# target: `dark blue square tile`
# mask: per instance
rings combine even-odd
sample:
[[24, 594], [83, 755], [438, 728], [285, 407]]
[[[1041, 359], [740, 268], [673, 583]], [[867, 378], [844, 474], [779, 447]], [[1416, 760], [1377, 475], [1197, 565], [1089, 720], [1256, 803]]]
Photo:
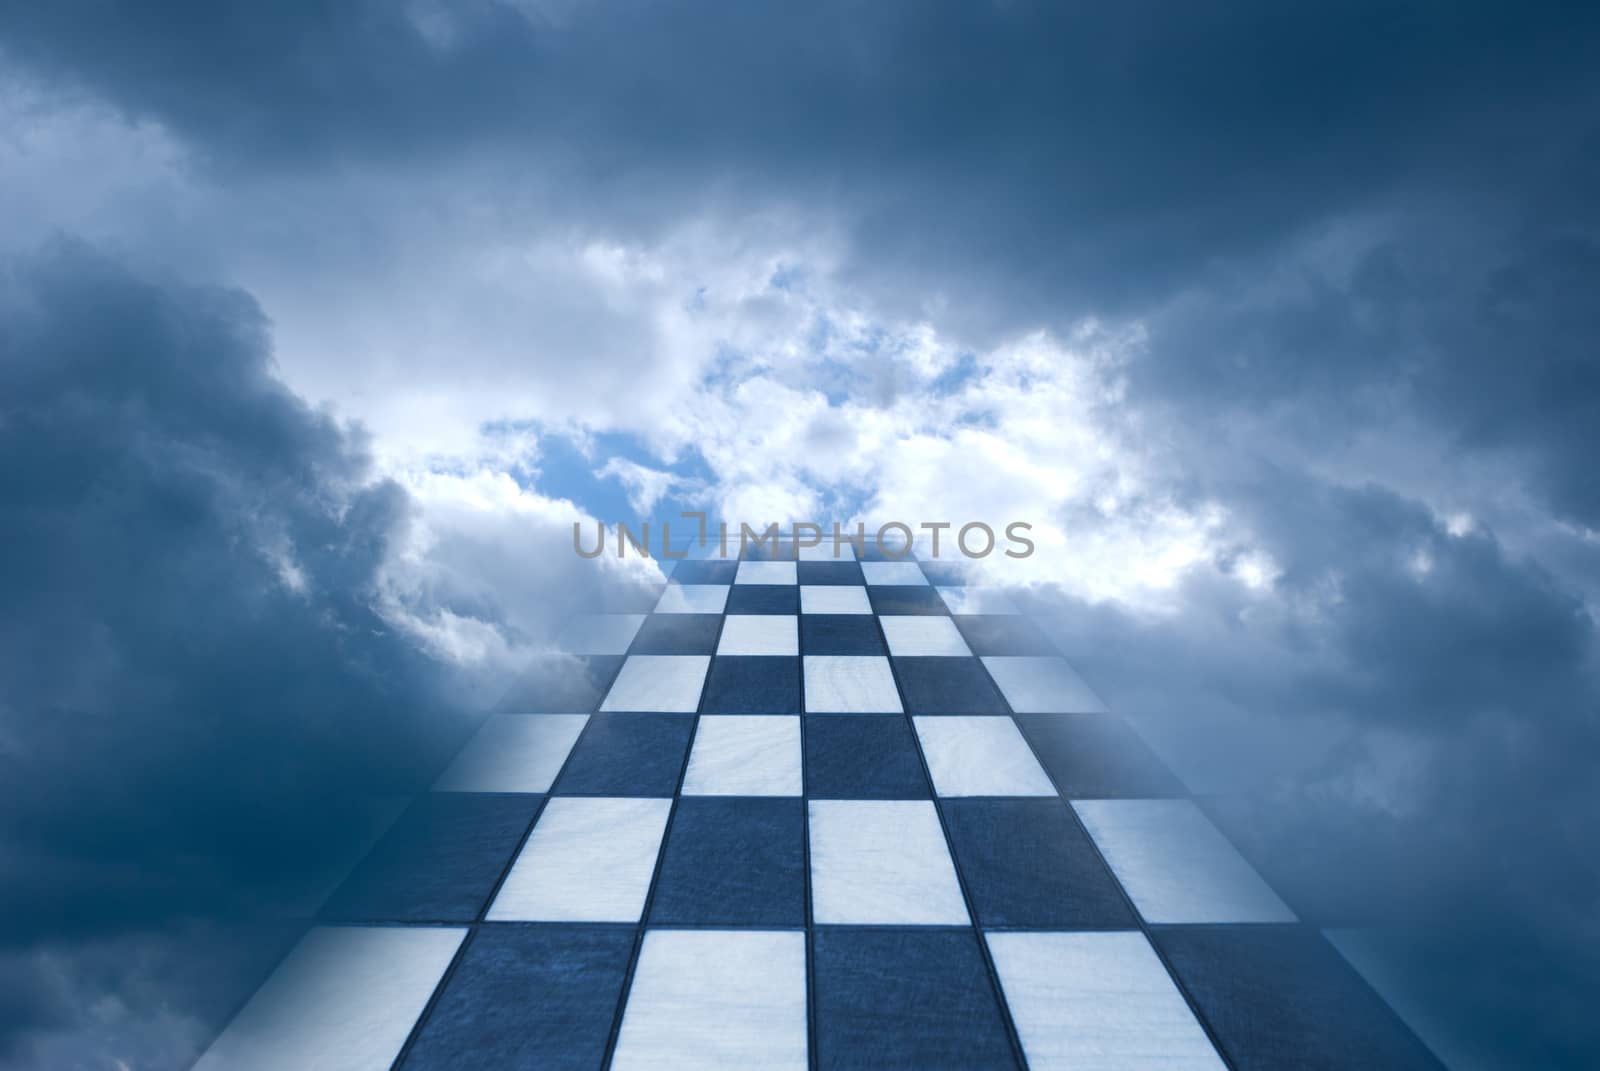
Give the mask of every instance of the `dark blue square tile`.
[[805, 922], [804, 822], [804, 801], [798, 798], [720, 798], [690, 797], [679, 800], [668, 834], [650, 916], [652, 922], [661, 924], [799, 926]]
[[557, 713], [588, 712], [596, 710], [621, 668], [625, 656], [594, 655], [577, 658], [564, 655], [538, 658], [508, 690], [496, 710], [505, 713]]
[[675, 565], [669, 578], [669, 583], [690, 584], [724, 585], [733, 583], [737, 568], [737, 562], [730, 560], [681, 560]]
[[635, 938], [635, 928], [558, 925], [486, 926], [470, 937], [460, 959], [401, 1066], [406, 1071], [476, 1071], [487, 1068], [536, 1068], [554, 1071], [590, 1071], [602, 1064]]
[[837, 547], [831, 530], [824, 530], [819, 542], [813, 546], [806, 548], [805, 552], [810, 560], [824, 562], [839, 562], [852, 563], [859, 560], [859, 546], [854, 539], [854, 530], [841, 528]]
[[[745, 541], [741, 555], [744, 560], [757, 561], [795, 561], [799, 552], [792, 538], [776, 540], [751, 538]], [[730, 537], [730, 545], [737, 545], [737, 533]], [[757, 536], [765, 535], [758, 531]]]
[[887, 653], [882, 634], [875, 617], [868, 614], [802, 614], [800, 618], [800, 638], [802, 654], [823, 655], [882, 655]]
[[876, 540], [873, 533], [869, 533], [867, 537], [858, 548], [858, 556], [861, 561], [883, 562], [890, 561], [911, 561], [915, 560], [910, 550], [907, 549], [898, 532], [890, 532], [881, 546]]
[[532, 821], [541, 797], [528, 795], [428, 793], [414, 801], [322, 909], [321, 915], [328, 920], [469, 921], [476, 919]]
[[1017, 1067], [995, 992], [972, 929], [880, 929], [820, 927], [814, 933], [814, 979], [818, 1068], [872, 1071], [975, 1071]]
[[799, 610], [799, 585], [736, 585], [731, 588], [725, 609], [727, 614], [797, 614]]
[[1186, 795], [1182, 784], [1119, 716], [1100, 714], [1017, 715], [1015, 719], [1060, 791], [1068, 798], [1166, 798]]
[[1019, 614], [1000, 614], [996, 615], [957, 615], [952, 619], [976, 656], [1059, 656], [1060, 653], [1040, 628], [1029, 619]]
[[970, 572], [970, 566], [963, 561], [935, 560], [933, 561], [918, 561], [923, 573], [932, 585], [941, 586], [966, 586]]
[[931, 794], [909, 725], [903, 717], [876, 715], [831, 715], [804, 719], [806, 795], [811, 798], [852, 799], [926, 799]]
[[1029, 799], [941, 799], [954, 855], [970, 890], [981, 926], [1068, 930], [1136, 927], [1137, 923], [1118, 886], [1089, 839], [1073, 819], [1065, 803], [1056, 798]]
[[1260, 1071], [1380, 1068], [1392, 1071], [1442, 1071], [1442, 1066], [1386, 1004], [1320, 934], [1301, 926], [1189, 926], [1155, 928], [1151, 935], [1238, 1071]]
[[892, 660], [908, 714], [1005, 714], [1008, 709], [978, 658], [963, 657], [901, 657]]
[[882, 615], [948, 615], [948, 608], [934, 587], [923, 585], [877, 585], [867, 587], [870, 602], [874, 613]]
[[684, 655], [715, 653], [723, 615], [715, 614], [669, 614], [648, 615], [629, 648], [629, 654]]
[[800, 659], [796, 657], [742, 656], [713, 658], [705, 687], [700, 711], [709, 714], [787, 714], [800, 712]]
[[861, 586], [865, 583], [859, 564], [853, 561], [828, 562], [802, 561], [797, 564], [797, 576], [799, 585]]
[[597, 714], [592, 717], [573, 750], [554, 790], [558, 794], [610, 795], [640, 797], [665, 797], [675, 794], [694, 722], [694, 715], [634, 714]]

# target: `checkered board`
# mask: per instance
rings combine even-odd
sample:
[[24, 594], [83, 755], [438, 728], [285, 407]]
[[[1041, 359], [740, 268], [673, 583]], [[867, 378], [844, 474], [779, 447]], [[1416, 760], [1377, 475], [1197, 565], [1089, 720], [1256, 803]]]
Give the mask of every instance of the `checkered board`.
[[848, 545], [839, 561], [830, 547], [676, 563], [649, 613], [599, 615], [570, 623], [565, 676], [542, 675], [514, 691], [334, 895], [311, 930], [201, 1060], [200, 1068], [386, 1069], [985, 1068], [1438, 1068], [1436, 1060], [1327, 942], [1272, 891], [1129, 726], [1108, 711], [1037, 628], [995, 590], [966, 586], [957, 563], [856, 559]]

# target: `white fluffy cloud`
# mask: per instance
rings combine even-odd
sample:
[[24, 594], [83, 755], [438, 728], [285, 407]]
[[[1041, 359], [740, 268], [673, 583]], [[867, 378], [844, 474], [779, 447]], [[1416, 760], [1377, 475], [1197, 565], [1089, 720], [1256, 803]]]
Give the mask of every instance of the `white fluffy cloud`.
[[[1122, 370], [1144, 342], [1139, 327], [1084, 323], [1069, 338], [1035, 330], [983, 351], [969, 350], [930, 321], [894, 322], [847, 298], [806, 249], [732, 251], [699, 229], [653, 249], [591, 243], [543, 253], [566, 262], [567, 285], [586, 292], [571, 304], [575, 321], [611, 308], [638, 332], [633, 374], [590, 382], [588, 362], [573, 368], [562, 354], [507, 367], [491, 355], [476, 366], [464, 357], [460, 376], [427, 382], [418, 451], [381, 414], [413, 403], [342, 398], [376, 423], [379, 453], [416, 494], [426, 513], [460, 521], [463, 496], [507, 535], [530, 516], [567, 523], [581, 512], [570, 503], [549, 503], [505, 474], [523, 462], [480, 428], [512, 418], [548, 434], [628, 433], [655, 454], [655, 464], [595, 454], [594, 473], [621, 482], [634, 509], [646, 515], [668, 494], [701, 505], [733, 523], [808, 520], [854, 524], [950, 522], [946, 549], [963, 523], [981, 520], [999, 534], [1014, 520], [1029, 523], [1037, 552], [1022, 561], [994, 555], [984, 563], [996, 580], [1009, 583], [1055, 582], [1082, 596], [1156, 606], [1186, 568], [1233, 548], [1259, 584], [1261, 559], [1239, 549], [1220, 506], [1179, 502], [1166, 488], [1161, 451], [1123, 403]], [[568, 407], [534, 404], [546, 379], [559, 375], [587, 399]], [[550, 583], [522, 562], [521, 580], [495, 576], [492, 586]], [[703, 461], [709, 477], [677, 475], [673, 466], [692, 455]], [[477, 649], [462, 623], [450, 622], [451, 641]], [[486, 394], [477, 383], [496, 374], [505, 382]], [[497, 556], [473, 553], [470, 566], [481, 570]]]
[[393, 471], [418, 508], [408, 541], [389, 559], [381, 588], [381, 608], [386, 618], [438, 656], [485, 670], [485, 687], [499, 686], [532, 655], [554, 649], [553, 635], [564, 622], [661, 581], [656, 564], [638, 557], [580, 562], [572, 551], [573, 524], [593, 525], [596, 520], [568, 500], [542, 496], [488, 463], [450, 473], [425, 468]]
[[[595, 474], [620, 481], [637, 511], [648, 512], [666, 495], [697, 502], [731, 521], [984, 521], [1000, 532], [1012, 520], [1031, 522], [1038, 553], [1024, 562], [1001, 558], [1006, 582], [1057, 581], [1089, 597], [1155, 601], [1177, 574], [1222, 547], [1220, 509], [1178, 503], [1163, 490], [1158, 451], [1122, 402], [1121, 370], [1144, 342], [1139, 326], [1085, 323], [1067, 338], [1039, 329], [978, 350], [948, 332], [935, 305], [914, 321], [886, 316], [836, 275], [852, 251], [840, 236], [797, 216], [692, 220], [643, 243], [548, 225], [536, 188], [514, 193], [491, 161], [467, 158], [392, 180], [366, 169], [309, 187], [208, 182], [158, 125], [132, 126], [86, 105], [30, 125], [3, 151], [33, 202], [32, 219], [69, 221], [93, 240], [149, 249], [175, 203], [207, 226], [206, 262], [256, 295], [273, 319], [277, 361], [291, 387], [366, 424], [381, 467], [411, 490], [421, 508], [415, 538], [393, 569], [392, 610], [432, 647], [468, 659], [499, 661], [510, 642], [477, 606], [508, 604], [517, 630], [538, 632], [513, 605], [550, 605], [534, 592], [584, 588], [563, 578], [572, 556], [555, 552], [543, 568], [529, 545], [565, 546], [579, 506], [541, 494], [537, 477], [539, 436], [626, 433], [645, 445], [655, 463], [593, 455]], [[675, 465], [697, 454], [710, 479], [680, 477]], [[81, 187], [29, 180], [34, 173], [85, 175]], [[124, 177], [112, 191], [96, 179], [113, 159]], [[29, 114], [26, 96], [5, 97], [19, 118]], [[145, 211], [107, 211], [134, 197]]]

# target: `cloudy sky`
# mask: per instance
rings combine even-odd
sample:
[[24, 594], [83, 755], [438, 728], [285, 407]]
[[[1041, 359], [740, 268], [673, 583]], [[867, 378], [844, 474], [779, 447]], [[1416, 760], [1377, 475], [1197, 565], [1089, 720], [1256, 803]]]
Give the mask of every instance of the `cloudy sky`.
[[1430, 1040], [1464, 1066], [1594, 1067], [1600, 1051], [1592, 1004], [1600, 971], [1600, 692], [1595, 619], [1600, 599], [1600, 20], [1593, 11], [1543, 4], [811, 4], [412, 0], [401, 3], [0, 3], [0, 861], [0, 1060], [18, 1067], [183, 1067], [230, 1011], [227, 994], [272, 957], [272, 934], [239, 935], [314, 884], [375, 820], [372, 801], [415, 788], [439, 749], [572, 610], [650, 578], [647, 563], [576, 568], [570, 525], [705, 511], [732, 521], [1029, 521], [1039, 553], [993, 569], [1196, 791], [1215, 792], [1229, 832], [1273, 881], [1332, 924], [1380, 925]]

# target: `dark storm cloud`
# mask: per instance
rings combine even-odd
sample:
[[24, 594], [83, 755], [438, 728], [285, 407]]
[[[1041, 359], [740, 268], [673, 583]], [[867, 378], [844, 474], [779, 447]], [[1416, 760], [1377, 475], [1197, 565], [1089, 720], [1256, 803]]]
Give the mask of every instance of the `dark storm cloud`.
[[[1591, 59], [1600, 45], [1600, 8], [1562, 4], [1099, 5], [418, 4], [14, 4], [0, 18], [0, 49], [40, 84], [86, 92], [133, 116], [165, 122], [226, 182], [367, 163], [402, 169], [462, 156], [489, 159], [490, 201], [517, 200], [602, 232], [648, 237], [697, 212], [739, 214], [777, 205], [842, 229], [852, 245], [845, 269], [885, 307], [913, 311], [942, 296], [944, 325], [988, 337], [1034, 323], [1064, 324], [1083, 314], [1156, 316], [1165, 327], [1134, 383], [1141, 398], [1191, 393], [1250, 408], [1285, 398], [1367, 421], [1372, 391], [1396, 387], [1466, 448], [1526, 452], [1538, 494], [1590, 526], [1600, 517], [1597, 483], [1572, 463], [1596, 442], [1593, 293], [1600, 256], [1600, 82]], [[1304, 244], [1349, 230], [1370, 249], [1356, 271], [1332, 277]], [[1272, 274], [1304, 281], [1303, 292], [1240, 301]]]
[[1300, 471], [1264, 472], [1228, 500], [1284, 569], [1267, 601], [1203, 569], [1187, 578], [1179, 614], [1152, 621], [1119, 608], [1055, 596], [1039, 601], [1062, 643], [1116, 709], [1138, 716], [1208, 791], [1223, 793], [1211, 807], [1228, 832], [1304, 918], [1319, 925], [1398, 925], [1422, 930], [1418, 980], [1472, 1067], [1591, 1067], [1600, 1042], [1590, 1011], [1600, 951], [1593, 906], [1600, 901], [1600, 865], [1592, 849], [1600, 814], [1592, 773], [1600, 764], [1600, 679], [1595, 622], [1575, 596], [1536, 564], [1511, 558], [1488, 531], [1452, 534], [1424, 508], [1380, 487], [1337, 488]]
[[1006, 286], [1037, 309], [1141, 297], [1222, 256], [1253, 250], [1321, 217], [1415, 183], [1469, 193], [1559, 162], [1595, 89], [1589, 74], [1596, 20], [1565, 5], [1333, 4], [1318, 10], [1274, 4], [706, 5], [631, 3], [502, 6], [495, 4], [14, 4], [0, 30], [12, 58], [50, 83], [82, 86], [129, 113], [169, 123], [222, 169], [304, 168], [371, 156], [398, 162], [479, 148], [506, 152], [515, 171], [593, 221], [646, 228], [698, 206], [796, 198], [846, 214], [879, 270], [928, 269], [915, 283], [944, 291], [957, 264], [964, 281]]
[[[1301, 419], [1288, 433], [1310, 453], [1335, 453], [1351, 436], [1409, 417], [1437, 430], [1460, 456], [1513, 460], [1534, 497], [1561, 517], [1600, 528], [1600, 483], [1590, 459], [1600, 452], [1600, 315], [1592, 295], [1600, 291], [1600, 209], [1569, 191], [1534, 188], [1486, 206], [1449, 203], [1350, 237], [1349, 255], [1309, 262], [1293, 255], [1263, 256], [1231, 270], [1256, 272], [1255, 279], [1207, 280], [1151, 323], [1155, 338], [1149, 358], [1133, 370], [1135, 395], [1185, 410], [1202, 406], [1221, 416], [1281, 407]], [[1600, 141], [1574, 166], [1600, 186]], [[1544, 214], [1552, 203], [1561, 206], [1554, 220]]]
[[[107, 978], [124, 1001], [144, 983], [139, 963], [102, 954], [89, 979], [76, 976], [90, 949], [206, 924], [244, 922], [281, 907], [351, 850], [375, 793], [406, 793], [433, 770], [440, 745], [461, 730], [447, 711], [446, 676], [388, 629], [369, 607], [378, 564], [408, 518], [408, 497], [394, 484], [370, 481], [360, 438], [291, 394], [273, 375], [265, 319], [244, 293], [146, 281], [90, 249], [64, 242], [4, 267], [0, 287], [0, 501], [4, 503], [6, 549], [0, 562], [0, 870], [0, 962], [9, 978], [0, 989], [0, 1038], [18, 1059], [28, 1050], [22, 1031], [91, 1015]], [[165, 982], [203, 976], [169, 949], [158, 959]], [[182, 942], [198, 960], [209, 955], [203, 938]], [[210, 954], [246, 964], [237, 947]]]

